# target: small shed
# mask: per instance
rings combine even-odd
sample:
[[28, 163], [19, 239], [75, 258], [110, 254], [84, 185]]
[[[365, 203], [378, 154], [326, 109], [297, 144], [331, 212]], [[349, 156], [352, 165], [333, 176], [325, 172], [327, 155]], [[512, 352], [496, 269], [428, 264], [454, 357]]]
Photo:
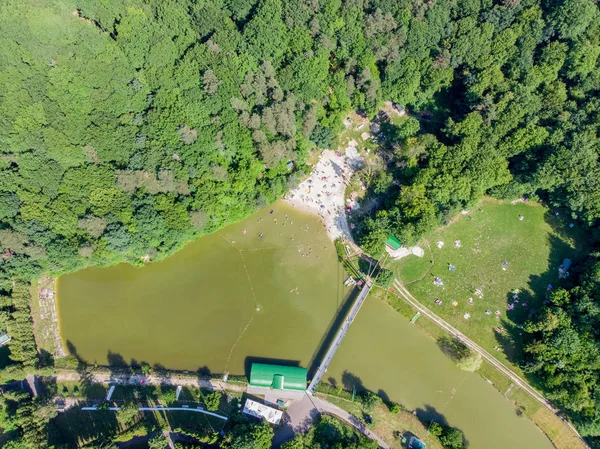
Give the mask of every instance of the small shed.
[[249, 385], [256, 387], [264, 387], [282, 390], [305, 390], [307, 386], [307, 368], [288, 366], [256, 363], [252, 363]]
[[398, 250], [402, 245], [400, 241], [394, 236], [390, 233], [386, 241], [386, 245], [394, 251]]

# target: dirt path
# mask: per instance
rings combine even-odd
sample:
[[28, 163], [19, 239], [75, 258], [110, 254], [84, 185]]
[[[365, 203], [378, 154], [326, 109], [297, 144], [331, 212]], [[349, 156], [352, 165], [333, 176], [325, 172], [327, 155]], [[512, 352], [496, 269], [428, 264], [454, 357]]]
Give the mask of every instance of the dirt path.
[[581, 436], [572, 424], [562, 417], [559, 410], [554, 407], [548, 400], [528, 383], [480, 346], [459, 331], [419, 302], [397, 279], [394, 282], [394, 286], [397, 290], [397, 296], [403, 299], [425, 316], [447, 332], [460, 340], [470, 348], [478, 353], [498, 370], [508, 377], [515, 384], [528, 393], [539, 402], [547, 408], [570, 428], [583, 444], [588, 447]]
[[[384, 449], [390, 449], [390, 446], [377, 435], [370, 430], [360, 421], [344, 410], [320, 398], [305, 394], [302, 399], [293, 403], [289, 408], [287, 412], [289, 419], [280, 430], [274, 441], [281, 443], [292, 437], [296, 432], [305, 432], [319, 413], [326, 413], [337, 417], [353, 427], [363, 435], [378, 442], [379, 446]], [[214, 380], [203, 380], [193, 376], [177, 375], [160, 376], [154, 375], [145, 376], [139, 375], [101, 373], [89, 373], [88, 381], [92, 383], [127, 385], [177, 385], [227, 391], [245, 392], [247, 384], [243, 383], [237, 384]], [[51, 377], [59, 381], [79, 381], [83, 378], [80, 373], [72, 371], [62, 371]]]
[[[215, 390], [244, 392], [246, 388], [246, 383], [232, 383], [215, 380], [204, 380], [194, 376], [179, 375], [142, 375], [116, 374], [100, 372], [101, 373], [88, 373], [88, 380], [92, 383], [99, 383], [123, 385], [151, 385], [155, 386], [164, 385], [177, 385]], [[80, 373], [73, 371], [62, 371], [51, 377], [59, 381], [79, 381], [83, 378]]]

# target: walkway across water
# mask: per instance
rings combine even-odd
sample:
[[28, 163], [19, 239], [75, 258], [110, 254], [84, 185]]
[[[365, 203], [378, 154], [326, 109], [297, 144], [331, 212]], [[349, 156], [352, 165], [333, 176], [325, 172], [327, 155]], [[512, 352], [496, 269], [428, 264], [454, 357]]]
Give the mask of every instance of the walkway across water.
[[313, 394], [318, 384], [325, 373], [328, 367], [347, 332], [351, 324], [354, 320], [375, 282], [369, 277], [367, 277], [366, 282], [348, 314], [342, 324], [317, 370], [307, 389], [308, 394]]

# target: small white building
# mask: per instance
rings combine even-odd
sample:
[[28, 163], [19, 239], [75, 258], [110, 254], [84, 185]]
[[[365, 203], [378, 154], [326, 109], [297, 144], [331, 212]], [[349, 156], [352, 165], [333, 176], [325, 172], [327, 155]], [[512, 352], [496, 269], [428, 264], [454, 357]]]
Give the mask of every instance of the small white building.
[[0, 330], [0, 347], [1, 347], [9, 342], [11, 339], [5, 332], [1, 332]]
[[281, 420], [283, 415], [283, 411], [268, 406], [252, 400], [251, 399], [247, 399], [244, 405], [243, 412], [251, 416], [263, 419], [272, 424], [278, 424]]

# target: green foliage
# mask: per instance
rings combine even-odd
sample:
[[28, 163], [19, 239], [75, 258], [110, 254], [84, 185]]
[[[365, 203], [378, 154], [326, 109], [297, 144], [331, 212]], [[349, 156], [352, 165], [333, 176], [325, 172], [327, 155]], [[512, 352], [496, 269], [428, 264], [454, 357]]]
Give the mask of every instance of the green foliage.
[[[312, 142], [319, 148], [331, 148], [348, 110], [360, 108], [372, 117], [384, 99], [399, 102], [411, 113], [396, 128], [384, 158], [388, 172], [376, 175], [368, 185], [382, 200], [373, 216], [366, 215], [357, 226], [357, 241], [371, 256], [379, 256], [390, 231], [407, 246], [488, 194], [506, 198], [539, 195], [551, 205], [565, 207], [584, 224], [594, 227], [600, 217], [600, 167], [598, 135], [600, 116], [598, 63], [600, 48], [597, 4], [589, 0], [487, 2], [469, 1], [408, 4], [379, 0], [368, 2], [298, 2], [291, 0], [229, 0], [222, 2], [81, 1], [77, 2], [4, 1], [0, 18], [0, 242], [0, 289], [11, 296], [11, 304], [0, 307], [11, 338], [11, 358], [20, 365], [12, 370], [32, 370], [38, 363], [26, 296], [27, 282], [44, 273], [58, 275], [92, 265], [102, 266], [162, 259], [192, 239], [240, 219], [282, 196], [295, 175], [285, 168], [289, 160], [304, 165]], [[532, 345], [530, 371], [558, 377], [557, 401], [582, 414], [596, 433], [595, 384], [578, 368], [572, 368], [579, 377], [562, 367], [596, 366], [594, 332], [579, 332], [564, 324], [582, 293], [569, 291], [570, 301], [557, 297], [539, 322], [532, 320], [528, 329], [542, 341], [546, 331], [563, 359], [539, 359]]]
[[395, 276], [393, 271], [385, 269], [381, 269], [377, 275], [376, 283], [381, 286], [385, 288], [389, 287], [393, 283]]
[[18, 390], [6, 391], [0, 397], [0, 427], [7, 431], [13, 430], [16, 431], [9, 434], [12, 447], [27, 449], [43, 449], [48, 447], [48, 437], [47, 428], [49, 421], [57, 415], [56, 405], [52, 404], [47, 404], [40, 401], [32, 399], [29, 394]]
[[271, 443], [274, 433], [272, 428], [265, 420], [259, 424], [238, 425], [233, 430], [233, 437], [230, 445], [230, 449], [268, 449], [271, 447]]
[[320, 148], [330, 148], [334, 135], [333, 131], [329, 128], [319, 125], [317, 125], [313, 130], [311, 134], [310, 139], [312, 141]]
[[118, 421], [123, 427], [127, 427], [135, 421], [139, 414], [138, 410], [138, 406], [134, 403], [130, 402], [126, 402], [120, 406], [120, 410], [116, 412], [116, 417]]
[[600, 292], [600, 280], [597, 275], [600, 264], [595, 253], [589, 257], [576, 285], [569, 290], [557, 289], [549, 294], [549, 300], [543, 311], [526, 322], [523, 327], [529, 337], [525, 350], [526, 356], [524, 368], [525, 372], [537, 376], [550, 399], [568, 411], [577, 424], [582, 434], [594, 437], [600, 436], [598, 392], [599, 391], [600, 367], [598, 363], [598, 350], [600, 343], [597, 332], [600, 310], [595, 300]]
[[207, 410], [212, 411], [217, 411], [219, 408], [220, 403], [221, 399], [221, 393], [217, 391], [214, 391], [208, 394], [204, 395], [203, 395], [202, 399], [204, 403]]
[[370, 413], [374, 411], [377, 406], [382, 402], [381, 398], [376, 394], [369, 391], [364, 391], [360, 396], [360, 400], [365, 411], [365, 412]]
[[471, 350], [467, 345], [457, 338], [455, 337], [442, 336], [438, 339], [437, 343], [444, 353], [456, 362], [457, 366], [463, 370], [472, 372], [477, 370], [480, 368], [483, 361], [481, 355]]
[[459, 429], [443, 425], [439, 423], [435, 422], [431, 422], [429, 426], [429, 433], [434, 436], [437, 437], [444, 448], [453, 449], [463, 449], [465, 446], [463, 442], [464, 438], [463, 433]]
[[401, 410], [401, 409], [400, 405], [396, 403], [392, 403], [389, 407], [390, 413], [394, 414], [398, 414]]
[[162, 402], [169, 406], [174, 404], [176, 401], [176, 391], [171, 388], [167, 388], [169, 389], [165, 389], [160, 392], [160, 398]]
[[314, 426], [310, 428], [305, 435], [299, 434], [292, 440], [282, 445], [282, 449], [309, 449], [321, 447], [333, 447], [339, 449], [377, 449], [378, 445], [376, 441], [368, 439], [346, 424], [330, 416], [321, 415]]
[[168, 445], [168, 440], [166, 436], [162, 433], [160, 433], [148, 440], [148, 445], [149, 449], [164, 449], [169, 446]]

